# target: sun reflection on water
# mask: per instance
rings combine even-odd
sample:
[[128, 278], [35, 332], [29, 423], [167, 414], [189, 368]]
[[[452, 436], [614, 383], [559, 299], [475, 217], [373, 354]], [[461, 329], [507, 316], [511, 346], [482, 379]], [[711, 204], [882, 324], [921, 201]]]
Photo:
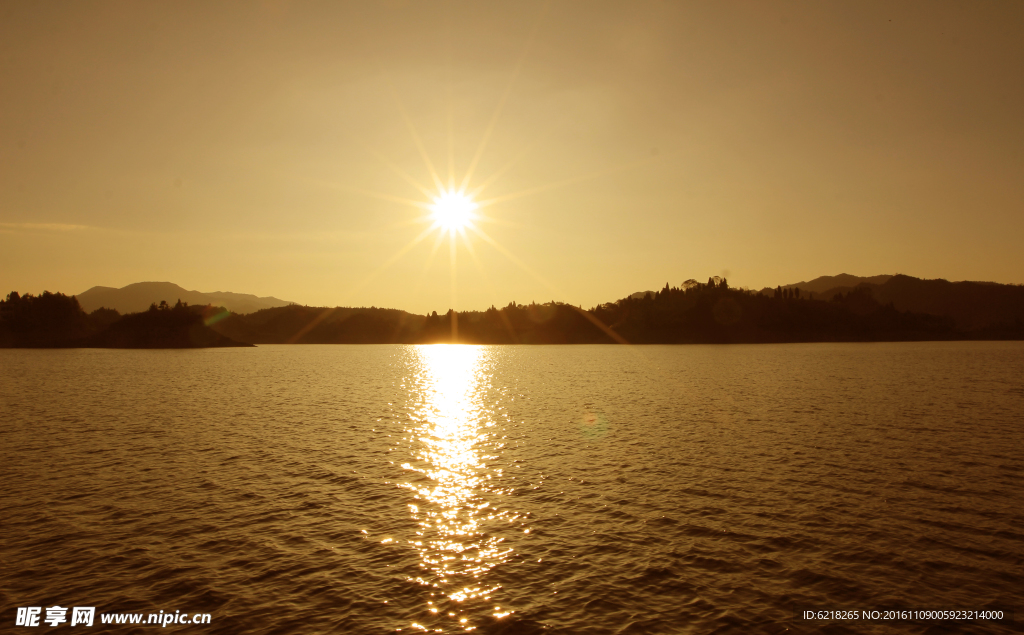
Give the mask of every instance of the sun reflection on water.
[[[449, 600], [460, 604], [470, 600], [486, 600], [499, 587], [484, 578], [488, 571], [507, 560], [512, 552], [493, 531], [497, 524], [517, 521], [518, 515], [502, 509], [499, 498], [508, 492], [502, 488], [502, 468], [493, 464], [502, 445], [493, 421], [488, 418], [484, 396], [489, 378], [482, 363], [485, 348], [465, 345], [432, 345], [416, 347], [423, 367], [418, 385], [423, 398], [412, 414], [412, 423], [407, 434], [414, 458], [401, 466], [414, 473], [410, 481], [402, 484], [414, 492], [415, 501], [408, 508], [418, 527], [412, 546], [419, 551], [421, 575], [414, 581], [437, 589]], [[449, 612], [457, 609], [441, 609], [432, 601], [427, 609], [436, 616], [440, 610], [454, 618], [459, 626], [472, 630], [465, 616]]]

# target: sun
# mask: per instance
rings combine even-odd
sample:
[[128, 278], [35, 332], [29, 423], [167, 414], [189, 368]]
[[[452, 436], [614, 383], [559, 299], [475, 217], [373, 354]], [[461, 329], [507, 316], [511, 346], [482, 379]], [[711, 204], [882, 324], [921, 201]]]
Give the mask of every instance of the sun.
[[444, 229], [450, 232], [455, 232], [467, 226], [473, 217], [473, 210], [477, 209], [477, 204], [473, 202], [471, 198], [461, 192], [453, 191], [443, 191], [435, 197], [431, 208], [435, 221]]

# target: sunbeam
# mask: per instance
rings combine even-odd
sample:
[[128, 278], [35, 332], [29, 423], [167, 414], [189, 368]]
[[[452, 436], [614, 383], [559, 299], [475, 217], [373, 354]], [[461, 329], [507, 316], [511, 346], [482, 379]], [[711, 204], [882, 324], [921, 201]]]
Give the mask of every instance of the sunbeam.
[[448, 184], [448, 191], [453, 191], [455, 187], [455, 164], [454, 131], [453, 66], [453, 56], [451, 24], [451, 2], [445, 2], [445, 8], [447, 16], [446, 25], [446, 41], [447, 118]]
[[413, 177], [404, 171], [377, 151], [367, 148], [372, 155], [389, 169], [397, 175], [415, 188], [425, 196], [428, 197], [432, 194], [430, 190]]
[[430, 197], [432, 193], [429, 189], [423, 185], [416, 179], [399, 167], [380, 152], [351, 133], [344, 133], [346, 138], [379, 161], [392, 172], [408, 183], [426, 197]]
[[481, 213], [474, 213], [473, 219], [474, 223], [485, 223], [518, 229], [523, 229], [529, 227], [527, 224], [519, 222], [511, 221], [504, 219], [495, 218]]
[[557, 294], [559, 290], [542, 276], [527, 265], [503, 246], [492, 238], [480, 228], [470, 225], [468, 228], [511, 261], [544, 285], [551, 291]]
[[411, 119], [398, 96], [396, 89], [392, 83], [388, 81], [395, 104], [401, 115], [413, 139], [415, 145], [434, 183], [438, 190], [445, 189], [439, 175], [432, 162], [419, 134], [418, 133]]
[[[508, 259], [546, 286], [557, 296], [562, 294], [561, 290], [523, 262], [517, 257], [480, 229], [470, 225], [469, 228]], [[627, 340], [613, 330], [596, 317], [587, 311], [569, 304], [571, 308], [597, 327], [619, 344], [630, 344]]]
[[364, 279], [349, 290], [348, 295], [353, 295], [377, 276], [400, 259], [413, 248], [438, 228], [438, 224], [434, 223], [418, 235], [403, 247], [389, 259], [379, 266]]
[[457, 253], [456, 234], [458, 230], [453, 231], [449, 231], [450, 268], [452, 315], [451, 324], [452, 342], [458, 341], [457, 289]]
[[422, 283], [431, 267], [438, 251], [445, 237], [444, 232], [437, 232], [434, 242], [428, 255], [427, 259], [418, 276], [414, 288], [417, 293], [422, 285]]
[[495, 182], [509, 170], [517, 164], [531, 152], [541, 142], [549, 137], [554, 132], [550, 129], [547, 133], [538, 136], [527, 144], [509, 161], [481, 182], [469, 195], [471, 198], [475, 198], [481, 194], [484, 190]]
[[591, 180], [613, 173], [631, 169], [658, 161], [657, 157], [650, 159], [645, 159], [603, 169], [584, 175], [573, 177], [560, 181], [535, 187], [477, 202], [478, 209], [520, 198], [556, 189], [570, 185]]
[[545, 3], [534, 24], [511, 76], [486, 129], [476, 152], [470, 164], [459, 188], [460, 191], [465, 191], [470, 183], [473, 174], [484, 152], [507, 100], [519, 75], [539, 30], [542, 19], [548, 11], [549, 4]]
[[416, 208], [431, 211], [430, 203], [384, 193], [374, 191], [335, 182], [305, 176], [301, 177], [308, 182], [316, 184], [320, 186], [354, 193], [369, 197], [410, 206]]
[[[483, 279], [489, 295], [491, 299], [492, 306], [496, 306], [499, 302], [496, 291], [485, 269], [476, 254], [471, 242], [463, 236], [464, 240], [464, 245], [478, 271]], [[514, 328], [506, 313], [502, 311], [498, 311], [498, 315], [503, 325], [508, 332], [513, 343], [519, 342], [514, 329]]]

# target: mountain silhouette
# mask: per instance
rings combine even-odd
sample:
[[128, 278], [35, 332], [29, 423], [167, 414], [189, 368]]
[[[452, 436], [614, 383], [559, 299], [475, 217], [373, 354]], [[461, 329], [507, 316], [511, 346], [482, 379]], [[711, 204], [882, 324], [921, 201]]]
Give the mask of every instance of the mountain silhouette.
[[894, 275], [882, 284], [862, 283], [854, 287], [837, 287], [815, 295], [816, 299], [829, 300], [840, 294], [848, 294], [856, 289], [868, 289], [875, 300], [883, 304], [892, 304], [897, 310], [945, 316], [953, 319], [959, 329], [966, 331], [974, 331], [1011, 325], [1024, 319], [1024, 286], [972, 281], [951, 282], [943, 279], [926, 280], [904, 275]]
[[[781, 286], [782, 289], [789, 289], [798, 288], [805, 292], [818, 294], [838, 288], [849, 290], [861, 284], [881, 285], [894, 276], [890, 275], [882, 275], [863, 277], [843, 273], [835, 276], [821, 276], [809, 281], [805, 281]], [[771, 293], [774, 288], [763, 288], [762, 293]]]
[[208, 293], [187, 290], [171, 282], [141, 282], [128, 285], [119, 289], [110, 287], [96, 286], [76, 296], [80, 305], [85, 312], [89, 313], [101, 307], [114, 309], [122, 314], [146, 311], [151, 304], [158, 304], [162, 301], [172, 304], [179, 300], [190, 305], [197, 306], [211, 305], [224, 307], [235, 314], [248, 314], [264, 309], [289, 305], [293, 303], [272, 297], [258, 297], [254, 295], [220, 291]]
[[655, 291], [641, 291], [632, 294], [628, 297], [632, 299], [642, 299], [648, 295], [653, 296], [658, 293]]

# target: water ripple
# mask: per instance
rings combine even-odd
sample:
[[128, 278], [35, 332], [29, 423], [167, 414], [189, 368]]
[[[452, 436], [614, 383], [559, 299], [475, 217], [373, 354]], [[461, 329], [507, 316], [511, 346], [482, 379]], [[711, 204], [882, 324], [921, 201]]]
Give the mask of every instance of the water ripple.
[[[1024, 430], [1020, 425], [1024, 347], [1019, 343], [906, 343], [701, 347], [527, 347], [283, 346], [208, 351], [0, 350], [0, 547], [2, 620], [13, 620], [15, 606], [95, 605], [102, 611], [180, 611], [212, 613], [204, 633], [359, 632], [611, 633], [818, 632], [823, 625], [794, 620], [793, 607], [1012, 608], [1024, 587]], [[938, 632], [934, 624], [835, 626], [834, 632]], [[970, 632], [1013, 633], [1013, 624], [973, 624]], [[149, 632], [144, 627], [96, 627], [96, 632]]]

